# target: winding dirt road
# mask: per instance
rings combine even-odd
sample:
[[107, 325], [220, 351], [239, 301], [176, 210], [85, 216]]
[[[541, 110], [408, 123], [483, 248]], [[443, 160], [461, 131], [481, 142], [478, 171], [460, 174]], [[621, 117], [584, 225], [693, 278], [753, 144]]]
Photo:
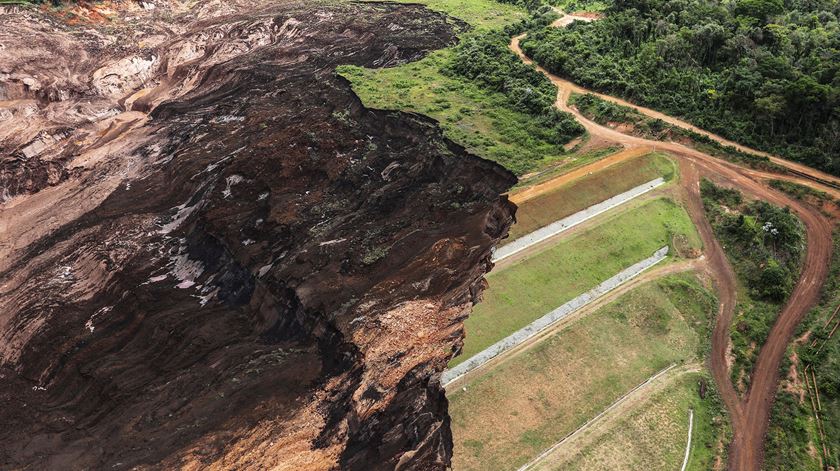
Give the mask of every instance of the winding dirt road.
[[[634, 108], [644, 114], [705, 135], [725, 145], [731, 145], [740, 150], [764, 156], [802, 176], [781, 175], [746, 169], [677, 143], [656, 141], [627, 135], [595, 123], [567, 105], [571, 92], [592, 93], [537, 66], [559, 89], [556, 105], [559, 109], [572, 113], [591, 135], [617, 142], [625, 146], [627, 158], [637, 154], [629, 150], [641, 148], [666, 151], [681, 158], [681, 182], [685, 191], [687, 208], [703, 239], [710, 273], [719, 289], [720, 308], [712, 338], [710, 369], [732, 420], [733, 436], [729, 451], [729, 469], [739, 471], [759, 471], [763, 456], [763, 444], [779, 379], [779, 369], [789, 342], [797, 326], [817, 300], [828, 273], [832, 244], [832, 224], [816, 209], [762, 184], [764, 180], [775, 178], [802, 183], [838, 197], [838, 189], [824, 183], [840, 185], [840, 179], [817, 170], [739, 145], [672, 117], [610, 96], [594, 93], [602, 99]], [[699, 189], [699, 180], [701, 175], [720, 183], [737, 188], [750, 197], [789, 207], [806, 224], [807, 250], [800, 278], [770, 331], [767, 341], [761, 348], [750, 381], [751, 386], [743, 399], [739, 397], [730, 379], [726, 362], [729, 334], [737, 297], [735, 275], [705, 216]], [[532, 64], [519, 47], [522, 36], [513, 38], [510, 47], [525, 63]], [[571, 22], [558, 20], [554, 25], [565, 26]]]
[[714, 234], [713, 230], [705, 215], [699, 188], [700, 177], [696, 163], [680, 159], [681, 185], [686, 193], [685, 204], [690, 217], [701, 236], [707, 261], [708, 272], [714, 281], [718, 292], [719, 309], [712, 335], [713, 348], [710, 357], [710, 368], [722, 399], [730, 413], [733, 422], [741, 422], [742, 411], [738, 395], [730, 379], [726, 359], [727, 348], [730, 339], [729, 330], [734, 314], [737, 297], [736, 287], [737, 283], [734, 271]]
[[[556, 105], [559, 109], [573, 114], [591, 135], [598, 136], [614, 141], [628, 148], [645, 146], [660, 150], [677, 151], [690, 150], [702, 158], [715, 158], [678, 143], [663, 141], [658, 141], [627, 135], [589, 120], [567, 104], [572, 93], [584, 94], [589, 93], [607, 101], [632, 108], [649, 117], [659, 119], [675, 126], [685, 128], [706, 136], [724, 145], [731, 146], [741, 151], [769, 158], [773, 162], [794, 172], [799, 175], [782, 175], [744, 168], [736, 164], [717, 159], [716, 160], [751, 176], [769, 179], [783, 179], [806, 185], [830, 194], [836, 198], [840, 196], [840, 178], [825, 173], [798, 163], [787, 160], [735, 143], [715, 134], [703, 130], [681, 120], [651, 109], [636, 105], [618, 98], [592, 91], [553, 74], [535, 63], [522, 52], [520, 45], [525, 33], [513, 38], [510, 47], [526, 64], [534, 65], [536, 69], [547, 76], [558, 88], [558, 96]], [[553, 24], [563, 24], [558, 20]]]

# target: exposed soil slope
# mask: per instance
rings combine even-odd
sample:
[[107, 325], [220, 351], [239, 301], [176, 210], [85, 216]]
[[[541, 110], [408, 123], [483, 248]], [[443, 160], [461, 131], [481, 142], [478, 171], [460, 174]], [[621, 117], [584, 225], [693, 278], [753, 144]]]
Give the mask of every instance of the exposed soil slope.
[[513, 206], [500, 196], [516, 179], [498, 165], [476, 158], [443, 137], [434, 122], [418, 116], [365, 109], [333, 70], [340, 63], [385, 67], [411, 60], [454, 41], [452, 26], [443, 16], [416, 5], [291, 2], [279, 4], [208, 2], [182, 13], [159, 1], [154, 11], [128, 5], [107, 23], [72, 27], [36, 11], [7, 8], [0, 19], [0, 192], [0, 468], [57, 469], [445, 469], [452, 453], [446, 400], [437, 378], [461, 343], [463, 319], [483, 289], [491, 248], [512, 223]]

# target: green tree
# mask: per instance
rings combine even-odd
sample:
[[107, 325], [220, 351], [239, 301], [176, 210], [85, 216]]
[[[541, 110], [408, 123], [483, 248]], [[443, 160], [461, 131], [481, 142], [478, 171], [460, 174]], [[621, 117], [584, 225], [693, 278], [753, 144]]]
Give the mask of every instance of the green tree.
[[736, 14], [747, 16], [757, 20], [762, 24], [767, 22], [768, 18], [780, 14], [784, 8], [783, 0], [738, 0], [736, 4]]
[[785, 300], [791, 289], [792, 285], [792, 279], [790, 271], [773, 259], [768, 259], [767, 265], [753, 282], [752, 287], [759, 297], [774, 302], [781, 302]]

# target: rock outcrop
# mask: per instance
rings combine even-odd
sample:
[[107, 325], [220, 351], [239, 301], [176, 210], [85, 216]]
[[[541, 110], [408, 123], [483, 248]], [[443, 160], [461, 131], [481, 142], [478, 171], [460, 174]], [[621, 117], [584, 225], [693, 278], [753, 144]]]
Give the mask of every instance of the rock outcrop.
[[501, 195], [516, 179], [498, 165], [479, 159], [443, 137], [436, 123], [422, 116], [366, 109], [334, 70], [340, 63], [384, 67], [411, 61], [454, 41], [453, 22], [416, 4], [300, 2], [268, 3], [208, 2], [184, 11], [163, 2], [113, 5], [107, 24], [88, 19], [69, 24], [54, 12], [10, 7], [0, 13], [0, 403], [0, 469], [444, 469], [452, 456], [447, 404], [438, 376], [463, 340], [462, 322], [482, 291], [492, 248], [512, 224], [513, 206]]

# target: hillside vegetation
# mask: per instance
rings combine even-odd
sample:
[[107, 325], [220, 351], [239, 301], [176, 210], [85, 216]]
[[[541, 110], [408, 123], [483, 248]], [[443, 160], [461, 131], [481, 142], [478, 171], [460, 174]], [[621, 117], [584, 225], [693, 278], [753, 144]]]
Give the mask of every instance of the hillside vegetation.
[[765, 344], [770, 329], [799, 276], [801, 260], [805, 249], [805, 238], [803, 225], [788, 208], [779, 208], [763, 201], [746, 202], [738, 190], [720, 187], [707, 180], [703, 180], [700, 185], [707, 216], [736, 273], [739, 283], [737, 310], [731, 333], [734, 363], [731, 369], [734, 384], [743, 391], [746, 387], [760, 346]]
[[[453, 468], [460, 471], [513, 470], [524, 464], [596, 415], [626, 393], [653, 375], [674, 364], [690, 363], [697, 359], [714, 312], [715, 299], [693, 274], [679, 274], [645, 283], [621, 295], [611, 302], [573, 321], [569, 325], [472, 380], [466, 387], [448, 393], [455, 446]], [[696, 417], [708, 431], [725, 421], [718, 412]], [[684, 446], [685, 435], [681, 429], [675, 437], [678, 445], [668, 447], [669, 451]], [[683, 457], [677, 452], [662, 455], [673, 466]], [[706, 461], [705, 452], [701, 452], [696, 459]], [[617, 467], [613, 469], [642, 469]], [[706, 436], [717, 434], [710, 431]]]
[[692, 0], [617, 0], [607, 9], [605, 18], [591, 23], [576, 23], [567, 28], [536, 28], [522, 44], [525, 52], [545, 67], [582, 85], [623, 97], [686, 119], [699, 126], [750, 146], [774, 152], [840, 175], [840, 24], [840, 2], [829, 0], [738, 0], [723, 2]]
[[494, 0], [426, 0], [421, 2], [433, 9], [443, 11], [468, 25], [460, 35], [458, 44], [432, 53], [424, 59], [396, 67], [375, 69], [352, 66], [340, 66], [337, 72], [349, 81], [366, 106], [373, 108], [418, 112], [438, 120], [447, 136], [473, 153], [501, 164], [518, 175], [523, 175], [553, 163], [564, 165], [577, 160], [564, 146], [585, 131], [571, 114], [558, 111], [553, 106], [558, 91], [547, 78], [522, 62], [508, 47], [510, 36], [515, 32], [548, 24], [556, 16], [546, 7], [538, 7], [539, 2], [498, 2]]

